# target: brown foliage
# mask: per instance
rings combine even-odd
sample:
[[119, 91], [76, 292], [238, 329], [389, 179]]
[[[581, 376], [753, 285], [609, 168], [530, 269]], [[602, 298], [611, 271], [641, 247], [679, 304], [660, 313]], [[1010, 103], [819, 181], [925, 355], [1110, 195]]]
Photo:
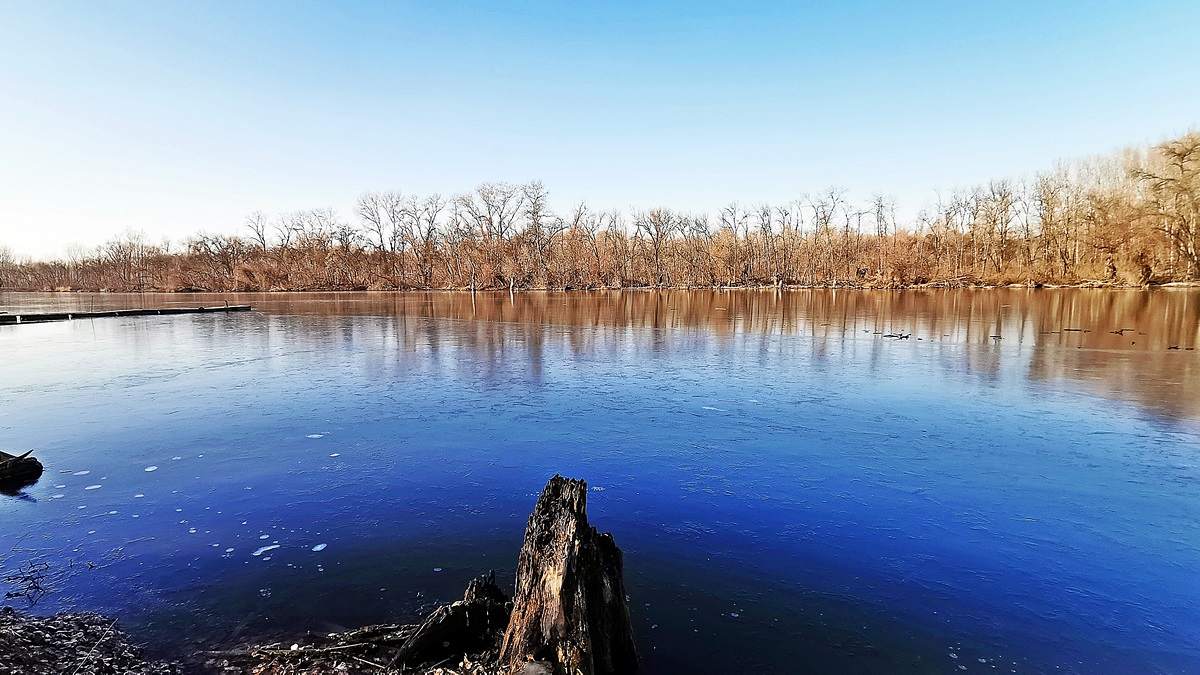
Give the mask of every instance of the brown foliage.
[[908, 228], [898, 225], [891, 200], [879, 195], [861, 209], [848, 201], [844, 192], [833, 188], [781, 206], [726, 206], [715, 219], [659, 208], [625, 214], [591, 211], [582, 203], [566, 218], [550, 211], [547, 190], [539, 181], [521, 185], [488, 183], [455, 198], [404, 196], [397, 192], [364, 193], [356, 208], [358, 226], [342, 220], [329, 208], [270, 216], [257, 212], [247, 217], [248, 237], [200, 234], [175, 251], [130, 232], [88, 253], [74, 251], [61, 261], [19, 260], [0, 246], [0, 289], [197, 290], [225, 291], [450, 288], [544, 288], [701, 287], [775, 285], [891, 288], [927, 284], [948, 285], [1097, 282], [1131, 285], [1200, 279], [1200, 132], [1149, 149], [1064, 165], [1025, 181], [1004, 180], [957, 192], [922, 213]]

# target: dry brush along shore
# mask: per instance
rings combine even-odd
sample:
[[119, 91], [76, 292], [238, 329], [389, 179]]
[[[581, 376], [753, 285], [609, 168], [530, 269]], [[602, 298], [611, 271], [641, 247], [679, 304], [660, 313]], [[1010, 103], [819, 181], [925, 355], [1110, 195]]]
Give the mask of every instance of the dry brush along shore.
[[587, 482], [555, 476], [547, 483], [529, 519], [520, 555], [512, 600], [496, 584], [494, 572], [471, 581], [462, 599], [437, 608], [419, 623], [369, 626], [341, 633], [313, 634], [285, 643], [197, 653], [183, 665], [144, 662], [111, 620], [88, 614], [62, 614], [46, 618], [26, 618], [8, 609], [0, 617], [0, 672], [41, 673], [221, 673], [231, 675], [312, 675], [335, 673], [470, 675], [613, 675], [636, 672], [638, 660], [623, 584], [623, 556], [610, 534], [600, 533], [588, 523], [586, 513]]

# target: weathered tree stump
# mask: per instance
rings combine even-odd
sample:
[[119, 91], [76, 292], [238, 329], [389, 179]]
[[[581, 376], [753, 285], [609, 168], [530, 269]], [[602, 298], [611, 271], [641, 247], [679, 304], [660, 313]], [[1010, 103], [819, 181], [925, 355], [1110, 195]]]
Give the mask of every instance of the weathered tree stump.
[[494, 570], [489, 575], [473, 579], [469, 584], [463, 600], [439, 607], [423, 621], [401, 648], [395, 660], [402, 665], [413, 665], [429, 663], [494, 647], [496, 641], [508, 625], [510, 613], [509, 600], [496, 583]]
[[19, 456], [14, 456], [0, 451], [0, 492], [9, 493], [14, 493], [37, 482], [45, 469], [39, 460], [30, 456], [32, 450]]
[[561, 675], [610, 675], [637, 671], [638, 660], [623, 582], [623, 556], [610, 534], [602, 534], [588, 524], [586, 514], [587, 482], [555, 476], [547, 483], [529, 519], [517, 568], [512, 615], [502, 643], [500, 664], [510, 672], [521, 673], [530, 661], [542, 662]]

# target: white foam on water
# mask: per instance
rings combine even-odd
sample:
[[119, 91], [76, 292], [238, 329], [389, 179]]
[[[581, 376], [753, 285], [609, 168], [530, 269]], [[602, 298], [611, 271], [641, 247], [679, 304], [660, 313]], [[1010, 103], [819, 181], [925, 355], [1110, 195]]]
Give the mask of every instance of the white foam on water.
[[323, 434], [311, 434], [306, 437], [312, 439], [317, 439], [321, 438], [325, 435]]
[[134, 498], [144, 498], [145, 496], [144, 494], [140, 493], [134, 495]]
[[315, 546], [310, 549], [314, 552], [319, 552], [325, 550], [328, 544], [322, 543]]
[[723, 411], [725, 410], [717, 407], [708, 406], [704, 406], [701, 408], [705, 410], [716, 411]]
[[340, 453], [333, 453], [329, 456], [332, 458], [335, 458], [340, 456]]
[[280, 545], [274, 544], [262, 547], [253, 552], [252, 556], [256, 557], [260, 556], [264, 553], [280, 548]]
[[442, 568], [438, 567], [436, 567], [432, 569], [435, 572], [442, 572]]
[[153, 466], [149, 466], [144, 469], [145, 472], [152, 472], [158, 470], [159, 466], [155, 466], [151, 465]]
[[82, 470], [84, 471], [79, 471], [72, 474], [72, 475], [77, 476], [82, 476], [90, 474], [90, 470]]
[[84, 489], [86, 490], [92, 490], [99, 489], [103, 486], [98, 484], [94, 485], [88, 486]]
[[64, 489], [68, 486], [64, 485], [54, 485], [55, 489]]
[[264, 534], [259, 537], [260, 540], [264, 540], [269, 538], [270, 536], [271, 535]]
[[227, 548], [226, 550], [225, 548], [225, 553], [230, 553], [234, 552], [235, 549], [233, 548]]
[[171, 458], [173, 459], [171, 460], [177, 461], [182, 459], [182, 457], [180, 456], [175, 456]]

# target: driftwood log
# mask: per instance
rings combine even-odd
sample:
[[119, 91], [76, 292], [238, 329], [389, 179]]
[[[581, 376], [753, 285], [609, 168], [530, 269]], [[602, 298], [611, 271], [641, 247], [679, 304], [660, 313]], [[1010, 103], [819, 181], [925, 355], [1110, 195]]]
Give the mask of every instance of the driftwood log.
[[40, 478], [44, 470], [42, 463], [31, 456], [32, 451], [16, 456], [0, 451], [0, 492], [13, 493], [37, 482]]
[[[276, 675], [325, 675], [329, 673], [462, 673], [495, 675], [495, 670], [485, 668], [484, 664], [495, 663], [500, 639], [507, 625], [511, 606], [509, 600], [496, 583], [494, 572], [471, 581], [462, 600], [438, 607], [419, 624], [370, 626], [342, 633], [309, 636], [290, 646], [285, 643], [224, 652], [207, 652], [194, 665], [196, 671], [229, 674]], [[455, 664], [456, 669], [442, 668], [444, 664]], [[459, 667], [464, 663], [474, 664], [469, 668]]]
[[531, 660], [549, 665], [557, 675], [605, 675], [635, 672], [639, 665], [623, 582], [623, 556], [610, 533], [601, 534], [588, 523], [586, 513], [587, 482], [555, 476], [547, 483], [529, 519], [516, 574], [513, 613], [501, 646], [500, 664], [511, 672], [521, 672]]

